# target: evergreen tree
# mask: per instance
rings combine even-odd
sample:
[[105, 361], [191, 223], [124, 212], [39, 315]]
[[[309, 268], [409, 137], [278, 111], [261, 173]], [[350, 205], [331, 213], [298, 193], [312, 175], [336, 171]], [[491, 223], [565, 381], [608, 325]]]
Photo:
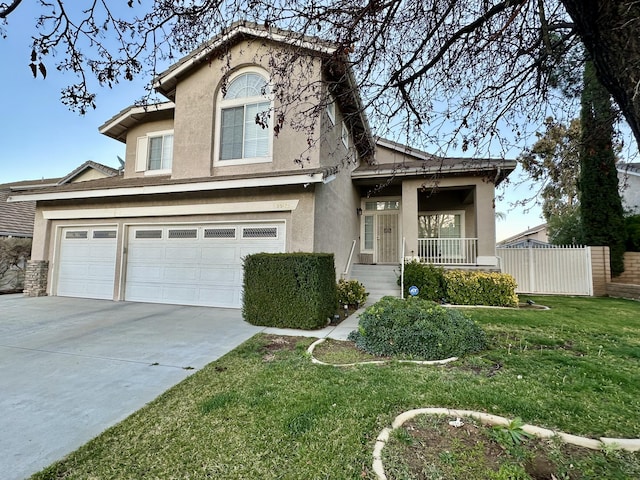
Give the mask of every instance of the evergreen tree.
[[589, 245], [604, 245], [610, 247], [610, 262], [612, 275], [618, 275], [624, 271], [625, 229], [623, 210], [618, 188], [618, 178], [615, 165], [616, 159], [613, 144], [613, 128], [614, 116], [609, 93], [600, 83], [596, 77], [594, 65], [591, 61], [587, 61], [584, 70], [584, 83], [581, 99], [581, 135], [579, 191], [581, 216], [584, 241]]

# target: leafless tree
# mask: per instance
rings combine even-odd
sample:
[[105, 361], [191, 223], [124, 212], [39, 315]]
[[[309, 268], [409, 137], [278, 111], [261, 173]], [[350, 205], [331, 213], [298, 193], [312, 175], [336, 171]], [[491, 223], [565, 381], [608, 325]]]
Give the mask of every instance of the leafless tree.
[[[34, 30], [31, 66], [34, 75], [44, 76], [53, 61], [60, 70], [74, 73], [78, 80], [62, 92], [62, 102], [82, 112], [96, 105], [89, 76], [108, 86], [141, 74], [152, 75], [239, 19], [290, 31], [292, 36], [314, 36], [333, 42], [338, 56], [351, 62], [369, 117], [377, 133], [401, 132], [412, 146], [454, 145], [464, 150], [500, 146], [506, 149], [538, 127], [551, 114], [558, 119], [574, 117], [575, 107], [560, 92], [562, 86], [555, 67], [560, 59], [571, 58], [577, 46], [582, 43], [594, 61], [599, 78], [612, 95], [640, 144], [640, 2], [631, 0], [297, 0], [155, 0], [150, 7], [138, 0], [128, 0], [126, 7], [115, 1], [66, 2], [62, 0], [37, 0], [41, 13]], [[0, 26], [4, 35], [10, 34], [10, 16], [22, 1], [0, 2]]]

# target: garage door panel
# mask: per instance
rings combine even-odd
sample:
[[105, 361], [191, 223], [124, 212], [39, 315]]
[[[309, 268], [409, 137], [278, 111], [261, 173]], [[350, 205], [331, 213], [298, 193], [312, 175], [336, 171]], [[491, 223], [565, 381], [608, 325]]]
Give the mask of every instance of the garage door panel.
[[163, 268], [156, 266], [134, 265], [130, 265], [127, 271], [127, 284], [133, 284], [139, 281], [154, 281], [158, 283], [162, 282], [163, 278]]
[[155, 260], [164, 260], [164, 249], [160, 246], [156, 244], [150, 245], [130, 245], [128, 252], [130, 257], [134, 257], [140, 260], [154, 261]]
[[[242, 303], [242, 289], [243, 259], [246, 255], [259, 252], [284, 252], [284, 238], [277, 238], [277, 232], [284, 232], [284, 223], [268, 223], [258, 225], [246, 224], [192, 225], [145, 227], [130, 227], [125, 287], [125, 300], [240, 308]], [[154, 232], [154, 238], [150, 238], [148, 233], [139, 233], [143, 229], [150, 233], [152, 227]], [[262, 235], [270, 235], [266, 239]]]
[[194, 267], [190, 268], [182, 267], [169, 266], [164, 268], [163, 275], [163, 281], [172, 283], [190, 281], [188, 282], [193, 282], [197, 280], [199, 276], [199, 268]]
[[236, 287], [226, 287], [208, 288], [199, 288], [199, 302], [202, 304], [214, 304], [219, 307], [237, 308], [238, 305], [241, 305], [241, 291]]
[[208, 263], [229, 264], [236, 261], [236, 248], [233, 246], [203, 246], [201, 252], [201, 257], [203, 261]]
[[174, 259], [177, 261], [186, 261], [192, 259], [196, 260], [200, 258], [200, 247], [196, 246], [186, 245], [185, 246], [175, 247], [166, 247], [165, 251], [167, 259]]
[[169, 287], [165, 286], [162, 288], [163, 292], [163, 298], [173, 298], [174, 303], [183, 304], [192, 304], [196, 303], [197, 297], [197, 288], [195, 285], [181, 286], [174, 286]]
[[242, 273], [236, 268], [222, 267], [218, 268], [213, 267], [209, 268], [203, 269], [200, 272], [200, 278], [202, 282], [212, 285], [240, 285], [242, 282]]

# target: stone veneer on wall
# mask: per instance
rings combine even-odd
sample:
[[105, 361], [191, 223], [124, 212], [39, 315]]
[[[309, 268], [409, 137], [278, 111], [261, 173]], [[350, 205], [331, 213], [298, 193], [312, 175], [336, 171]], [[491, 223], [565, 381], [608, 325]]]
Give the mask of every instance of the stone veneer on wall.
[[27, 264], [25, 276], [24, 289], [24, 295], [32, 297], [47, 296], [47, 279], [49, 262], [44, 260], [30, 260]]

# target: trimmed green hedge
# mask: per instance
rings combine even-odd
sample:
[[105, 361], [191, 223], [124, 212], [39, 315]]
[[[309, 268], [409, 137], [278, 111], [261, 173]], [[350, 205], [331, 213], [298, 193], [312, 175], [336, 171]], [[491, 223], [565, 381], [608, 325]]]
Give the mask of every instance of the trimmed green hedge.
[[409, 287], [416, 285], [419, 290], [418, 298], [439, 302], [445, 300], [450, 303], [460, 305], [484, 305], [514, 307], [518, 306], [518, 297], [515, 291], [517, 284], [512, 276], [507, 274], [478, 271], [445, 270], [430, 264], [422, 264], [416, 261], [405, 264], [404, 277], [404, 283], [405, 297], [409, 297]]
[[243, 314], [246, 321], [255, 325], [283, 328], [314, 329], [324, 327], [335, 312], [337, 303], [336, 279], [333, 254], [311, 253], [296, 253], [274, 254], [260, 253], [244, 257], [244, 281]]
[[447, 299], [450, 303], [458, 305], [481, 305], [514, 307], [518, 307], [518, 297], [515, 291], [517, 285], [515, 280], [511, 275], [499, 273], [493, 273], [477, 271], [460, 271], [455, 270], [445, 272], [445, 277], [447, 285]]
[[483, 330], [459, 310], [440, 306], [433, 302], [416, 298], [401, 299], [394, 297], [384, 297], [377, 303], [369, 307], [360, 315], [359, 328], [351, 333], [348, 338], [354, 342], [358, 348], [375, 355], [392, 356], [401, 356], [423, 360], [440, 360], [454, 356], [460, 356], [486, 349], [486, 340]]

